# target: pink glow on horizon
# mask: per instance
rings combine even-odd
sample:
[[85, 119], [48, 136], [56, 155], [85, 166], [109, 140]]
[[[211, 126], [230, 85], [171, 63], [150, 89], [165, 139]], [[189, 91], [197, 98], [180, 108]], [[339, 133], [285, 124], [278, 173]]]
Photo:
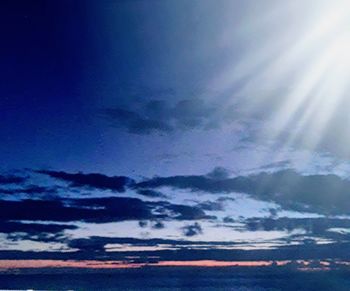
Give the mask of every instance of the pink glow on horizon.
[[[79, 261], [71, 260], [47, 260], [39, 259], [37, 260], [0, 260], [0, 270], [22, 269], [51, 268], [71, 268], [94, 269], [116, 269], [139, 268], [147, 266], [156, 267], [257, 267], [280, 266], [284, 266], [292, 262], [288, 260], [272, 261], [224, 261], [208, 260], [186, 261], [163, 261], [152, 263], [133, 263], [122, 261], [115, 261], [83, 260]], [[296, 260], [295, 263], [299, 264], [299, 270], [317, 269], [316, 265], [309, 268], [310, 262], [303, 260]], [[325, 269], [329, 268], [330, 263], [326, 261], [321, 261], [319, 264], [319, 268]], [[342, 264], [346, 265], [350, 264], [349, 262], [342, 262]]]
[[272, 261], [226, 261], [204, 260], [199, 260], [197, 261], [162, 261], [155, 264], [153, 265], [158, 266], [183, 266], [204, 267], [225, 267], [234, 266], [251, 267], [268, 266], [272, 265]]

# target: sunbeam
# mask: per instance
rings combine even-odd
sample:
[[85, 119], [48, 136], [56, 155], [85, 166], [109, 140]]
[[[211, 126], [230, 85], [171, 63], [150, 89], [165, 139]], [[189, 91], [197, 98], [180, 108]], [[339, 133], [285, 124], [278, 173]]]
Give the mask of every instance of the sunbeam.
[[[278, 29], [272, 42], [270, 38], [267, 42], [269, 46], [264, 45], [264, 40], [258, 40], [254, 52], [247, 53], [238, 66], [234, 66], [231, 82], [237, 82], [240, 69], [241, 75], [245, 76], [244, 66], [250, 73], [250, 77], [235, 95], [235, 100], [243, 99], [239, 105], [246, 102], [245, 111], [247, 116], [261, 115], [262, 124], [259, 134], [255, 137], [259, 140], [273, 141], [283, 148], [308, 149], [311, 153], [314, 149], [323, 152], [332, 152], [332, 146], [337, 152], [337, 145], [332, 145], [329, 136], [335, 136], [334, 130], [338, 132], [340, 139], [350, 147], [350, 142], [340, 136], [348, 133], [342, 125], [349, 120], [342, 107], [349, 105], [348, 91], [350, 76], [350, 21], [350, 3], [346, 1], [313, 1], [304, 5], [304, 10], [298, 23], [294, 10], [295, 6], [290, 3], [274, 7], [279, 13], [278, 19], [284, 18], [285, 31]], [[295, 31], [299, 33], [289, 33], [290, 38], [285, 41], [285, 32]], [[225, 78], [224, 83], [229, 84], [229, 73]], [[340, 154], [345, 155], [350, 154], [350, 150]], [[271, 20], [271, 24], [278, 21]], [[274, 59], [270, 58], [273, 53]]]

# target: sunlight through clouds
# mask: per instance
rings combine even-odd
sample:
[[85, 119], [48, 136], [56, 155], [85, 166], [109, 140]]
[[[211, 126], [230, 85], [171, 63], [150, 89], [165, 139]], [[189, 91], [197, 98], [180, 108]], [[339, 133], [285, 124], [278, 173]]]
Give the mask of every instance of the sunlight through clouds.
[[[214, 81], [213, 85], [225, 91], [242, 82], [242, 78], [248, 77], [238, 89], [234, 89], [234, 96], [226, 102], [236, 104], [247, 118], [257, 117], [261, 122], [260, 131], [255, 138], [261, 141], [274, 141], [286, 148], [304, 148], [311, 151], [338, 152], [345, 156], [350, 153], [344, 149], [350, 144], [344, 138], [340, 142], [346, 142], [346, 146], [333, 145], [334, 138], [347, 132], [343, 125], [348, 119], [342, 108], [349, 105], [349, 99], [347, 95], [348, 86], [347, 82], [350, 78], [350, 34], [349, 30], [350, 6], [349, 1], [309, 1], [305, 3], [300, 1], [277, 3], [263, 8], [268, 12], [262, 14], [272, 17], [270, 21], [263, 20], [259, 22], [258, 14], [254, 20], [249, 19], [249, 25], [245, 33], [266, 32], [266, 37], [260, 37], [256, 38], [254, 49], [248, 47], [240, 61], [233, 64], [226, 72]], [[246, 27], [243, 19], [240, 27]], [[276, 33], [271, 36], [271, 29]], [[302, 6], [304, 11], [299, 11]]]

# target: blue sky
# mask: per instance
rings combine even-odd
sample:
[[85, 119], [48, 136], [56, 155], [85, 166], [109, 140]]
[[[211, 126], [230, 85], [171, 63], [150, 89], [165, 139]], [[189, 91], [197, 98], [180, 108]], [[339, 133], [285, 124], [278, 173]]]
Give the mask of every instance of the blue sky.
[[[112, 257], [124, 252], [150, 248], [162, 259], [163, 247], [187, 249], [203, 247], [219, 259], [226, 259], [219, 251], [242, 249], [271, 250], [264, 259], [278, 258], [273, 251], [279, 248], [287, 253], [300, 247], [302, 259], [308, 256], [307, 243], [318, 247], [340, 245], [343, 257], [348, 247], [349, 213], [349, 170], [348, 89], [350, 36], [348, 30], [349, 4], [345, 1], [227, 1], [40, 1], [33, 3], [23, 1], [2, 3], [1, 16], [4, 22], [0, 98], [0, 153], [2, 161], [0, 177], [0, 218], [1, 258], [14, 258], [19, 253], [39, 252], [45, 258], [65, 256], [65, 252], [89, 251], [93, 260], [100, 251]], [[330, 249], [322, 249], [328, 255]]]

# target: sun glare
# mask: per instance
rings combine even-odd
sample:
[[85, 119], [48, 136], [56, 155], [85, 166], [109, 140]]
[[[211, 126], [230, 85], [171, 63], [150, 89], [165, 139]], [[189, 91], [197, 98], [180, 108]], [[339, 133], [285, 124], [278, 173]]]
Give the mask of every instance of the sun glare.
[[[283, 141], [283, 148], [288, 148], [302, 145], [310, 150], [316, 149], [330, 130], [334, 130], [335, 124], [334, 120], [349, 120], [344, 116], [338, 116], [344, 106], [350, 106], [350, 101], [347, 95], [350, 77], [350, 1], [337, 1], [338, 6], [333, 2], [323, 2], [319, 6], [316, 13], [309, 7], [310, 12], [309, 19], [303, 21], [309, 25], [303, 25], [293, 42], [290, 46], [282, 50], [266, 68], [255, 83], [264, 86], [270, 82], [274, 86], [280, 86], [279, 94], [280, 104], [269, 116], [267, 126], [261, 133], [261, 138], [273, 140]], [[256, 101], [254, 110], [261, 110], [259, 104], [266, 102], [266, 97], [259, 97], [260, 101]], [[294, 21], [292, 26], [299, 26]]]

